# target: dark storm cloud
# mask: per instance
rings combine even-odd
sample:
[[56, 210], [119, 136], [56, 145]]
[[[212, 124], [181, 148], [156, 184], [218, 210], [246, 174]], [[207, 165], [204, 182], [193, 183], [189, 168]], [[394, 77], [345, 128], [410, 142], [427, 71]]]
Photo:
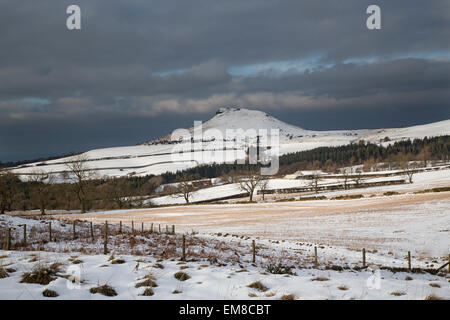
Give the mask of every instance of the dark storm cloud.
[[[218, 106], [230, 104], [253, 106], [269, 111], [289, 122], [318, 129], [328, 129], [348, 126], [375, 127], [415, 124], [421, 121], [435, 121], [450, 117], [449, 97], [450, 69], [450, 2], [446, 0], [428, 1], [362, 1], [234, 0], [220, 1], [200, 0], [60, 1], [4, 0], [0, 13], [0, 161], [119, 144], [131, 144], [168, 133], [175, 127], [190, 126], [193, 119], [208, 118]], [[69, 4], [79, 4], [82, 12], [82, 31], [68, 31], [65, 26], [66, 9]], [[368, 4], [378, 4], [382, 10], [382, 30], [368, 31], [365, 25]], [[230, 70], [251, 69], [254, 64], [274, 66], [272, 70], [262, 72], [256, 69], [244, 76], [233, 74]], [[306, 64], [304, 69], [280, 70], [276, 63], [284, 61], [299, 61]], [[377, 117], [391, 112], [392, 117]], [[329, 119], [330, 114], [340, 115]]]

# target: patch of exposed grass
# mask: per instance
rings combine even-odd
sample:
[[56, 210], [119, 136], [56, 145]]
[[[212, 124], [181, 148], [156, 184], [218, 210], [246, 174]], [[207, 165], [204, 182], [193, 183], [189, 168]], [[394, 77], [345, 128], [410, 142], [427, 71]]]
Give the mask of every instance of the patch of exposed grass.
[[6, 272], [11, 273], [13, 273], [17, 271], [16, 269], [12, 268], [6, 268], [6, 270], [5, 268]]
[[45, 289], [42, 293], [44, 297], [48, 297], [52, 298], [60, 296], [59, 295], [56, 291], [47, 289]]
[[83, 261], [78, 259], [75, 259], [71, 261], [73, 265], [74, 264], [79, 264], [83, 263]]
[[0, 267], [0, 279], [6, 278], [9, 277], [9, 276], [6, 270], [1, 266]]
[[143, 287], [156, 287], [158, 286], [154, 280], [153, 282], [153, 280], [149, 278], [145, 280], [137, 283], [135, 286], [136, 288]]
[[263, 284], [259, 281], [256, 281], [252, 283], [247, 286], [247, 287], [258, 290], [259, 291], [264, 292], [268, 290], [268, 288]]
[[247, 272], [249, 271], [245, 269], [241, 269], [234, 272], [237, 273]]
[[283, 295], [281, 298], [281, 300], [295, 300], [296, 298], [297, 297], [293, 294], [285, 294], [287, 295]]
[[153, 296], [154, 294], [154, 292], [152, 288], [146, 288], [141, 295], [142, 296]]
[[175, 290], [171, 293], [174, 294], [178, 294], [183, 293], [181, 292], [183, 291]]
[[190, 266], [183, 265], [181, 267], [180, 265], [180, 270], [188, 269], [189, 267]]
[[431, 294], [427, 296], [426, 295], [425, 300], [441, 300], [443, 299], [439, 297], [434, 294]]
[[272, 297], [276, 295], [275, 292], [269, 292], [264, 295], [267, 297]]
[[257, 295], [251, 292], [247, 294], [249, 295], [247, 296], [252, 297], [257, 297]]
[[111, 261], [111, 264], [124, 264], [125, 262], [125, 260], [118, 258], [120, 259], [115, 259]]
[[98, 294], [96, 293], [102, 294], [102, 295], [111, 297], [112, 296], [117, 296], [117, 293], [113, 288], [106, 284], [103, 284], [105, 285], [90, 288], [90, 293], [93, 294]]
[[414, 279], [413, 278], [409, 276], [406, 276], [405, 279], [406, 281], [410, 281]]
[[344, 285], [339, 285], [337, 288], [340, 290], [345, 291], [349, 289], [349, 288]]
[[164, 269], [164, 265], [161, 264], [161, 263], [157, 263], [152, 266], [155, 268]]
[[312, 281], [329, 281], [329, 279], [325, 277], [315, 277], [317, 278], [313, 278]]
[[184, 281], [190, 279], [190, 276], [186, 273], [180, 271], [180, 272], [175, 273], [174, 276], [177, 280], [182, 281]]
[[436, 288], [441, 288], [441, 286], [437, 283], [429, 283], [430, 286]]
[[402, 296], [406, 294], [402, 292], [395, 291], [391, 293], [391, 295], [396, 296]]

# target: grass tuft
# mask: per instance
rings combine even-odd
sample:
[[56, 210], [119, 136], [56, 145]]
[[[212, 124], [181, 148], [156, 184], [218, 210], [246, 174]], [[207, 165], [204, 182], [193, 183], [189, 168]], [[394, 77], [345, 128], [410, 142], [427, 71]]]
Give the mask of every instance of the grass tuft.
[[295, 300], [296, 298], [297, 297], [293, 294], [285, 294], [287, 295], [283, 295], [281, 298], [281, 300]]
[[125, 260], [118, 258], [120, 259], [115, 259], [111, 261], [111, 264], [124, 264], [125, 262]]
[[0, 267], [0, 279], [6, 278], [9, 277], [9, 276], [6, 270], [1, 266]]
[[443, 299], [439, 297], [434, 294], [432, 294], [428, 295], [426, 298], [425, 296], [425, 300], [441, 300]]
[[329, 281], [329, 279], [325, 277], [315, 277], [317, 278], [313, 278], [312, 281]]
[[22, 276], [20, 283], [34, 283], [43, 285], [47, 285], [52, 281], [56, 279], [56, 275], [60, 270], [61, 263], [54, 263], [49, 266], [43, 265], [39, 265], [34, 268], [31, 272], [25, 272]]
[[140, 282], [135, 285], [136, 288], [143, 287], [157, 287], [158, 285], [157, 286], [156, 282], [149, 278], [148, 278], [145, 280]]
[[190, 279], [190, 276], [186, 273], [180, 271], [180, 272], [175, 273], [174, 276], [177, 280], [182, 281], [184, 281]]
[[45, 289], [42, 293], [44, 297], [48, 297], [52, 298], [60, 296], [59, 295], [56, 291], [47, 289]]
[[154, 294], [154, 290], [153, 292], [152, 288], [146, 288], [141, 295], [142, 296], [153, 296]]
[[103, 284], [105, 285], [90, 288], [90, 292], [91, 294], [95, 294], [99, 293], [105, 296], [109, 296], [109, 297], [113, 296], [117, 296], [117, 293], [113, 288], [106, 284]]
[[258, 290], [259, 291], [264, 292], [268, 290], [268, 288], [263, 284], [259, 281], [255, 281], [257, 282], [254, 282], [248, 285], [247, 287]]

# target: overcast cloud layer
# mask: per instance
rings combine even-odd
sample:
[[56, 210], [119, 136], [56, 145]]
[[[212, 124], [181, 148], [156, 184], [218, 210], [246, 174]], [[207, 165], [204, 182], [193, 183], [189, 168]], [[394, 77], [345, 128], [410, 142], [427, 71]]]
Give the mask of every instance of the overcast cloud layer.
[[[89, 1], [3, 0], [0, 10], [0, 161], [14, 160], [59, 154], [106, 146], [130, 145], [169, 133], [175, 128], [192, 126], [194, 120], [207, 120], [219, 106], [238, 105], [264, 110], [290, 123], [310, 129], [347, 129], [403, 126], [450, 119], [450, 0], [421, 1], [309, 0], [232, 0], [222, 1], [200, 0], [129, 0]], [[71, 4], [79, 4], [82, 12], [82, 31], [66, 30], [66, 7]], [[366, 9], [369, 4], [378, 4], [382, 11], [382, 30], [371, 31], [366, 28]]]

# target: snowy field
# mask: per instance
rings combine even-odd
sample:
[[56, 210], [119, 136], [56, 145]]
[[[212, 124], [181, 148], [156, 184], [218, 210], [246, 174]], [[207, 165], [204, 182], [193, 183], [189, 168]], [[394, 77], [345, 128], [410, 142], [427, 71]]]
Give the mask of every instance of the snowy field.
[[[118, 233], [117, 225], [109, 225], [108, 254], [103, 254], [102, 224], [94, 224], [94, 240], [90, 238], [87, 223], [77, 222], [77, 239], [72, 239], [72, 224], [53, 220], [53, 242], [47, 242], [46, 221], [13, 217], [1, 217], [0, 224], [15, 227], [13, 234], [13, 251], [0, 250], [0, 299], [231, 299], [413, 299], [450, 298], [450, 276], [446, 271], [436, 272], [437, 267], [444, 264], [446, 257], [422, 258], [412, 254], [412, 272], [408, 271], [404, 252], [389, 253], [367, 250], [366, 259], [367, 269], [362, 269], [361, 252], [340, 247], [305, 242], [277, 241], [225, 233], [186, 234], [186, 261], [181, 261], [181, 235], [134, 231], [124, 227], [122, 233]], [[29, 240], [26, 252], [18, 241], [23, 235], [19, 225], [27, 223]], [[256, 240], [255, 263], [252, 262], [252, 240]], [[314, 245], [318, 248], [318, 266], [315, 268]], [[95, 293], [98, 287], [105, 290]]]
[[[203, 262], [191, 262], [181, 263], [175, 260], [167, 260], [161, 261], [151, 257], [141, 257], [126, 255], [116, 256], [125, 262], [121, 264], [113, 264], [107, 255], [87, 255], [68, 253], [26, 252], [2, 252], [2, 263], [15, 271], [10, 273], [7, 278], [0, 279], [0, 299], [55, 299], [43, 296], [44, 290], [52, 290], [59, 295], [56, 299], [82, 299], [86, 300], [103, 299], [200, 299], [285, 299], [289, 298], [302, 300], [313, 299], [425, 299], [430, 296], [446, 299], [450, 299], [450, 285], [445, 277], [428, 274], [411, 274], [404, 272], [393, 273], [387, 270], [341, 271], [310, 269], [291, 269], [294, 275], [270, 274], [262, 267], [247, 265], [243, 268], [236, 266], [216, 266]], [[56, 262], [61, 263], [59, 275], [72, 275], [72, 279], [59, 276], [46, 285], [30, 283], [20, 283], [23, 272], [29, 272], [37, 265], [47, 265]], [[106, 284], [111, 287], [117, 296], [106, 296], [100, 293], [91, 293], [89, 289]], [[189, 279], [181, 282], [173, 276], [181, 271], [188, 275]], [[143, 282], [148, 286], [138, 287]], [[248, 287], [256, 282], [255, 288]], [[73, 265], [73, 261], [83, 261]], [[71, 281], [81, 279], [81, 283]], [[146, 279], [152, 279], [146, 284]], [[143, 297], [144, 292], [149, 295]]]

